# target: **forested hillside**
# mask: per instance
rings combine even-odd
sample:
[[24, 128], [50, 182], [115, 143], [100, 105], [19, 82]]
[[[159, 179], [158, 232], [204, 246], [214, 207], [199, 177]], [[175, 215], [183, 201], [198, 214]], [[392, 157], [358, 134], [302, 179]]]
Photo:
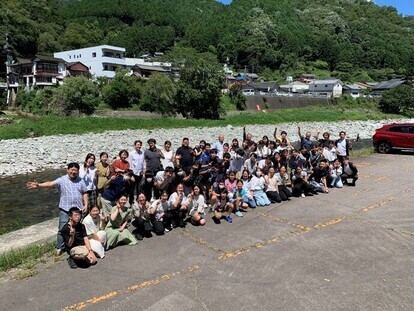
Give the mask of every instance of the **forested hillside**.
[[398, 76], [413, 76], [414, 64], [414, 17], [403, 18], [393, 7], [380, 7], [364, 0], [233, 0], [231, 5], [226, 6], [213, 0], [7, 0], [0, 3], [0, 43], [4, 45], [4, 34], [9, 32], [9, 39], [16, 56], [33, 55], [37, 53], [49, 55], [56, 51], [90, 46], [100, 44], [108, 44], [125, 47], [129, 57], [160, 51], [167, 53], [173, 47], [191, 47], [200, 52], [209, 52], [215, 55], [220, 62], [228, 61], [235, 69], [259, 72], [267, 79], [281, 79], [286, 76], [307, 72], [317, 73], [320, 77], [333, 76], [345, 81], [364, 80], [381, 80]]

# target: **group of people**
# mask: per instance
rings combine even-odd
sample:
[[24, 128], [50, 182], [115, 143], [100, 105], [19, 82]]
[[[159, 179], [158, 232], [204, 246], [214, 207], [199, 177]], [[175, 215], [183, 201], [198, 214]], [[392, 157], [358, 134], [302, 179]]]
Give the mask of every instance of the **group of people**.
[[[67, 174], [53, 181], [40, 182], [34, 181], [27, 184], [28, 189], [40, 187], [56, 187], [60, 192], [58, 233], [56, 254], [60, 256], [65, 251], [69, 253], [68, 262], [72, 269], [82, 264], [95, 264], [98, 257], [103, 258], [106, 250], [121, 244], [134, 245], [145, 238], [164, 234], [178, 227], [184, 227], [188, 223], [198, 226], [204, 226], [209, 212], [215, 224], [233, 222], [233, 216], [242, 217], [247, 209], [264, 206], [289, 200], [293, 197], [312, 196], [319, 193], [329, 193], [330, 188], [340, 188], [344, 185], [354, 186], [358, 176], [358, 170], [349, 159], [349, 151], [353, 146], [346, 136], [342, 130], [335, 142], [326, 131], [320, 140], [318, 132], [314, 137], [309, 131], [304, 135], [298, 130], [300, 141], [295, 149], [284, 130], [279, 135], [275, 127], [272, 140], [265, 136], [255, 141], [252, 133], [243, 132], [241, 145], [236, 137], [228, 144], [223, 135], [219, 135], [217, 141], [212, 144], [203, 140], [191, 148], [189, 138], [183, 138], [181, 146], [174, 151], [170, 141], [166, 141], [161, 149], [157, 147], [155, 139], [149, 139], [145, 151], [141, 140], [135, 140], [132, 150], [121, 150], [116, 158], [111, 162], [106, 152], [100, 153], [98, 164], [94, 154], [88, 153], [82, 166], [75, 162], [69, 164]], [[127, 229], [131, 224], [134, 230]]]

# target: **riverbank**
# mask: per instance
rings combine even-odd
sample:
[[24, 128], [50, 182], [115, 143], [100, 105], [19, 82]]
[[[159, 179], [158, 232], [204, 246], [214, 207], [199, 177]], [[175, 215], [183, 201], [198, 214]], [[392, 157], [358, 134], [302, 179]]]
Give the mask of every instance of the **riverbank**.
[[[225, 141], [229, 142], [234, 138], [238, 138], [241, 142], [243, 133], [243, 127], [228, 125], [224, 127], [196, 127], [144, 130], [133, 130], [109, 131], [101, 133], [91, 133], [79, 135], [64, 135], [46, 136], [31, 138], [1, 140], [2, 148], [0, 152], [0, 171], [1, 177], [32, 173], [46, 169], [62, 169], [70, 162], [83, 162], [87, 153], [92, 152], [98, 156], [100, 152], [105, 151], [113, 158], [117, 156], [120, 150], [125, 149], [130, 150], [135, 140], [139, 139], [143, 141], [146, 148], [146, 141], [150, 138], [156, 139], [158, 146], [162, 146], [165, 140], [171, 140], [173, 149], [179, 148], [183, 137], [189, 137], [191, 146], [195, 146], [202, 139], [212, 143], [216, 141], [219, 134], [224, 134]], [[339, 131], [343, 130], [347, 132], [347, 137], [355, 140], [358, 134], [361, 139], [370, 139], [375, 132], [375, 130], [385, 124], [397, 122], [414, 122], [414, 119], [388, 119], [384, 120], [352, 121], [326, 122], [299, 122], [279, 123], [274, 125], [246, 125], [246, 131], [253, 133], [253, 139], [257, 140], [265, 135], [272, 139], [275, 125], [279, 131], [286, 130], [291, 141], [298, 141], [298, 126], [300, 126], [303, 133], [310, 131], [314, 134], [320, 130], [320, 136], [326, 131], [331, 133], [333, 139], [337, 139]]]

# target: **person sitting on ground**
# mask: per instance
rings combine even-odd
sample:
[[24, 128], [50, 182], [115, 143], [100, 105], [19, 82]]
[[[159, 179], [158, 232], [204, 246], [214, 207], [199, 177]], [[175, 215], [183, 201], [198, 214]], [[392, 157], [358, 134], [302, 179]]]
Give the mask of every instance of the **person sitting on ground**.
[[132, 232], [137, 240], [143, 240], [143, 237], [148, 238], [152, 237], [152, 233], [153, 229], [150, 220], [150, 208], [151, 208], [150, 204], [146, 199], [145, 195], [142, 193], [138, 195], [136, 202], [132, 205], [132, 209], [133, 217], [132, 224], [136, 229]]
[[220, 221], [222, 217], [222, 213], [227, 212], [227, 217], [226, 215], [225, 219], [227, 222], [232, 223], [231, 213], [232, 213], [234, 207], [232, 203], [229, 201], [228, 192], [224, 187], [218, 195], [218, 199], [215, 202], [214, 206], [213, 207], [214, 217], [215, 223], [220, 223]]
[[219, 197], [220, 193], [225, 189], [225, 183], [224, 179], [218, 179], [212, 184], [209, 191], [210, 199], [210, 209], [212, 210], [216, 202]]
[[252, 194], [256, 202], [256, 206], [267, 206], [271, 204], [271, 203], [266, 194], [264, 191], [265, 189], [265, 180], [263, 176], [262, 171], [257, 167], [255, 172], [252, 176], [250, 181]]
[[249, 174], [247, 170], [244, 170], [242, 174], [242, 176], [240, 180], [241, 181], [243, 182], [243, 188], [246, 192], [246, 197], [244, 198], [244, 202], [248, 204], [250, 207], [251, 208], [256, 208], [256, 202], [253, 197], [253, 192], [251, 189], [251, 182], [250, 184], [251, 179]]
[[314, 192], [330, 193], [329, 192], [327, 181], [328, 171], [325, 169], [327, 161], [327, 160], [323, 159], [322, 161], [321, 159], [319, 166], [314, 168], [312, 173], [309, 175], [310, 184]]
[[278, 183], [278, 178], [279, 178], [277, 174], [275, 174], [275, 170], [272, 166], [267, 173], [269, 174], [264, 176], [266, 188], [266, 194], [269, 199], [271, 203], [280, 203], [283, 201], [282, 200], [279, 194]]
[[138, 242], [132, 234], [127, 228], [128, 220], [132, 218], [132, 209], [127, 207], [128, 197], [125, 195], [121, 195], [112, 209], [109, 217], [109, 221], [105, 229], [107, 236], [106, 249], [110, 249], [115, 247], [121, 244], [124, 244], [132, 246], [137, 244]]
[[300, 155], [298, 150], [293, 148], [291, 156], [289, 158], [288, 162], [289, 168], [291, 169], [292, 175], [298, 166], [299, 167], [303, 168], [302, 167], [304, 164], [304, 160], [302, 156]]
[[343, 169], [341, 163], [338, 159], [336, 159], [333, 164], [330, 165], [330, 174], [331, 178], [330, 187], [342, 188], [343, 186], [341, 176], [343, 173]]
[[312, 189], [308, 182], [308, 178], [307, 174], [304, 170], [303, 171], [301, 166], [297, 166], [291, 179], [292, 181], [292, 195], [296, 197], [299, 197], [312, 196]]
[[197, 184], [196, 183], [193, 187], [193, 191], [188, 196], [184, 203], [183, 201], [183, 205], [189, 212], [190, 220], [193, 225], [201, 225], [201, 226], [205, 225], [205, 200], [203, 195], [201, 192], [201, 187]]
[[100, 229], [104, 226], [101, 220], [100, 211], [97, 205], [91, 205], [89, 214], [82, 220], [82, 222], [86, 228], [86, 232], [92, 249], [97, 256], [104, 259], [105, 254], [106, 236], [106, 232]]
[[[349, 156], [348, 158], [347, 156], [343, 158], [343, 165], [342, 163], [343, 172], [341, 176], [342, 181], [344, 185], [348, 185], [355, 186], [356, 180], [358, 180], [358, 170], [357, 168], [353, 163], [349, 161]], [[348, 183], [348, 179], [352, 179], [352, 183]]]
[[89, 240], [87, 236], [86, 230], [84, 225], [80, 222], [81, 218], [81, 212], [78, 207], [74, 207], [69, 210], [69, 219], [67, 223], [62, 227], [61, 232], [65, 245], [66, 249], [69, 254], [69, 256], [67, 260], [70, 268], [74, 269], [78, 267], [79, 264], [85, 263], [91, 265], [96, 263], [97, 259], [93, 251]]
[[[165, 190], [161, 192], [160, 199], [155, 200], [151, 205], [150, 214], [151, 221], [154, 231], [156, 235], [162, 235], [166, 232], [169, 232], [172, 228], [169, 222], [165, 222], [166, 211], [170, 210], [169, 209], [168, 194]], [[168, 223], [168, 227], [164, 226]]]
[[292, 195], [291, 191], [289, 190], [287, 186], [291, 184], [290, 179], [285, 166], [281, 166], [278, 173], [276, 173], [278, 177], [278, 186], [279, 194], [283, 202], [291, 199]]
[[237, 179], [237, 183], [236, 187], [233, 192], [231, 203], [233, 203], [234, 209], [236, 216], [242, 217], [243, 215], [242, 211], [244, 212], [247, 210], [245, 209], [249, 207], [249, 203], [248, 195], [250, 195], [250, 191], [249, 193], [244, 187], [243, 189], [243, 181], [239, 179], [238, 181]]
[[168, 201], [169, 201], [170, 208], [168, 209], [167, 213], [171, 215], [168, 216], [171, 218], [171, 223], [173, 227], [174, 228], [179, 227], [183, 228], [184, 226], [184, 220], [186, 216], [187, 212], [187, 209], [182, 205], [183, 203], [186, 199], [186, 197], [184, 193], [184, 185], [182, 184], [178, 184], [176, 190], [177, 191], [172, 194], [171, 194]]

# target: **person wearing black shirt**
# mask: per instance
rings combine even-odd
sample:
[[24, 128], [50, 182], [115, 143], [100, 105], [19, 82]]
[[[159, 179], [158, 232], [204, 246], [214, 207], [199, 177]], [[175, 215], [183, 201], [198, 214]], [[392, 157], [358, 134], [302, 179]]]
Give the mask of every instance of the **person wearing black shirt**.
[[68, 261], [69, 266], [73, 269], [77, 268], [80, 263], [85, 261], [91, 265], [96, 263], [97, 259], [91, 247], [89, 239], [88, 239], [85, 226], [80, 222], [81, 218], [81, 212], [78, 208], [74, 207], [69, 210], [69, 221], [65, 224], [61, 230], [61, 233], [65, 243], [66, 249], [69, 254]]
[[189, 174], [191, 168], [194, 163], [194, 158], [195, 154], [193, 149], [189, 147], [189, 139], [187, 138], [183, 138], [182, 142], [182, 146], [177, 149], [176, 154], [176, 158], [179, 159], [179, 163], [187, 174]]

